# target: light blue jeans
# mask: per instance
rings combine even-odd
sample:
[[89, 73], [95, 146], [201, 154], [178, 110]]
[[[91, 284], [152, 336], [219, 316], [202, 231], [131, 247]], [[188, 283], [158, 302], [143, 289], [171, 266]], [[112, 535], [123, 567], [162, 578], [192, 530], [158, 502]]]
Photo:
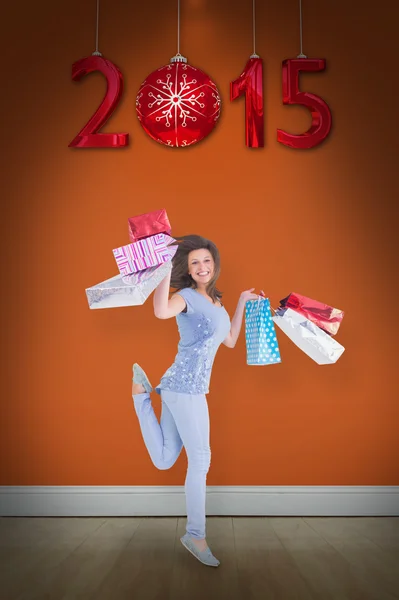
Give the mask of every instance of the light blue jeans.
[[211, 454], [210, 445], [210, 426], [207, 400], [205, 394], [197, 394], [193, 395], [161, 390], [162, 411], [159, 423], [152, 406], [149, 393], [133, 395], [135, 410], [138, 417], [143, 438], [153, 464], [159, 469], [163, 470], [171, 468], [175, 463], [184, 445], [188, 461], [188, 466], [185, 485], [187, 519], [186, 532], [194, 538], [201, 539], [206, 537], [206, 518], [205, 514], [206, 494], [206, 480], [210, 465]]

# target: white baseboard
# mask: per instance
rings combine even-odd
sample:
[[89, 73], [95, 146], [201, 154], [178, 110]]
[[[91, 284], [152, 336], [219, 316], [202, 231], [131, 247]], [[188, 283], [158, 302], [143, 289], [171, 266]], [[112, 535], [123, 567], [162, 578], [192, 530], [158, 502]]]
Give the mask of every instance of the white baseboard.
[[[207, 486], [206, 516], [399, 516], [399, 486], [281, 486], [277, 487], [265, 486]], [[0, 486], [0, 516], [78, 516], [186, 516], [184, 486]]]

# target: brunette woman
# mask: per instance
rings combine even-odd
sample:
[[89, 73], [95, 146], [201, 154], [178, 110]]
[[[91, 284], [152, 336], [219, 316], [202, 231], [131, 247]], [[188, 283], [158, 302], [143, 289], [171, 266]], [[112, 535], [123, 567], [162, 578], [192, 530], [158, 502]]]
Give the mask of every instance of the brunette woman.
[[[217, 566], [221, 563], [213, 555], [206, 542], [206, 480], [211, 458], [209, 413], [206, 396], [208, 392], [213, 363], [220, 344], [234, 349], [241, 329], [246, 301], [259, 298], [253, 292], [254, 288], [241, 293], [232, 322], [221, 301], [223, 295], [215, 286], [220, 273], [220, 255], [214, 243], [198, 235], [178, 237], [179, 247], [172, 261], [172, 269], [159, 285], [154, 294], [154, 315], [160, 319], [176, 318], [180, 336], [177, 354], [173, 363], [164, 374], [155, 390], [161, 397], [162, 411], [159, 423], [152, 408], [150, 394], [153, 389], [143, 369], [136, 363], [133, 367], [134, 381], [132, 391], [136, 411], [145, 443], [153, 463], [159, 470], [173, 467], [184, 445], [188, 461], [185, 489], [187, 517], [186, 533], [181, 539], [182, 544], [201, 562], [210, 566]], [[170, 286], [178, 290], [169, 300]]]

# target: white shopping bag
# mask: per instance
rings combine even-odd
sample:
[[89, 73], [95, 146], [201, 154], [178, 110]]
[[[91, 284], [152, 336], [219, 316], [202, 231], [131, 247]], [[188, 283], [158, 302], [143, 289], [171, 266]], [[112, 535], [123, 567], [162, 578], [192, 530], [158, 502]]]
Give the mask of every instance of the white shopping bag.
[[172, 260], [167, 262], [127, 276], [117, 275], [105, 281], [86, 289], [86, 295], [90, 309], [97, 309], [123, 307], [142, 305], [159, 284], [166, 276], [172, 268]]
[[276, 325], [304, 352], [319, 365], [336, 363], [344, 351], [344, 347], [328, 334], [308, 319], [290, 308], [280, 308], [275, 313], [273, 320]]

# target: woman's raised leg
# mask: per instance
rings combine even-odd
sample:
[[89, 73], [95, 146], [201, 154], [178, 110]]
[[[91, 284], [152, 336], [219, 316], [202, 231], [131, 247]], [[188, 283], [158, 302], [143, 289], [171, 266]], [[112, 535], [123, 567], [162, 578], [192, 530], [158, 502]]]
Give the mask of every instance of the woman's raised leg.
[[138, 418], [143, 438], [153, 464], [159, 469], [164, 470], [171, 468], [175, 463], [182, 449], [183, 444], [178, 431], [173, 417], [170, 411], [162, 400], [162, 406], [160, 422], [159, 423], [153, 409], [149, 393], [143, 393], [133, 394], [134, 407]]

